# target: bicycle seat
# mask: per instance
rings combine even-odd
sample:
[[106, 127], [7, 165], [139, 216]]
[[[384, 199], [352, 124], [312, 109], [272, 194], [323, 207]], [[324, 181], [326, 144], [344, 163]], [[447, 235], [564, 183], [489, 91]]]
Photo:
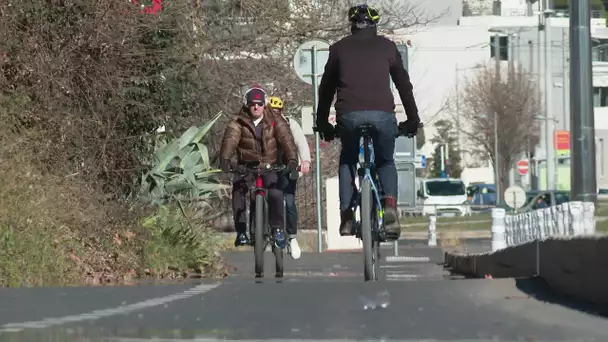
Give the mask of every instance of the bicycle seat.
[[357, 127], [357, 131], [359, 135], [364, 136], [369, 135], [374, 127], [373, 125], [369, 124], [362, 124]]

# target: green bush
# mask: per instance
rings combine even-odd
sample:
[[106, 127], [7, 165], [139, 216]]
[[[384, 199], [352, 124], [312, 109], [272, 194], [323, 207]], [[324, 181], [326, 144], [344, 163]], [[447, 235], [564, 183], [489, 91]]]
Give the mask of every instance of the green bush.
[[217, 258], [215, 253], [221, 240], [216, 238], [211, 229], [211, 221], [217, 217], [217, 211], [213, 207], [213, 203], [223, 198], [229, 186], [220, 182], [216, 177], [218, 170], [212, 169], [210, 165], [208, 149], [202, 141], [215, 123], [223, 115], [219, 112], [211, 121], [200, 127], [191, 127], [178, 138], [170, 142], [160, 141], [153, 157], [153, 165], [149, 165], [150, 170], [143, 174], [139, 197], [142, 202], [156, 207], [156, 213], [144, 220], [144, 227], [151, 230], [152, 240], [146, 245], [144, 255], [149, 256], [148, 263], [157, 270], [168, 268], [178, 269], [191, 268], [203, 273], [215, 265]]

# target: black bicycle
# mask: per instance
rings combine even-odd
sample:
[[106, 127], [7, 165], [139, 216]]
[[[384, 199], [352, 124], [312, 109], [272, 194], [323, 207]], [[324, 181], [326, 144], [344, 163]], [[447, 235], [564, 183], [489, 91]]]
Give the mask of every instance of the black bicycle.
[[[255, 183], [253, 192], [255, 207], [255, 213], [250, 213], [249, 235], [250, 233], [251, 243], [254, 247], [255, 263], [255, 278], [262, 278], [264, 270], [264, 253], [269, 243], [272, 247], [272, 251], [275, 257], [275, 278], [283, 278], [283, 251], [287, 246], [287, 237], [283, 229], [276, 234], [283, 237], [278, 239], [272, 231], [268, 223], [268, 214], [267, 189], [263, 179], [263, 175], [272, 172], [282, 173], [286, 171], [286, 165], [279, 165], [261, 164], [257, 161], [247, 163], [231, 169], [231, 172], [245, 176], [251, 174], [255, 176]], [[293, 179], [297, 174], [288, 176]]]
[[[357, 127], [357, 137], [363, 137], [363, 149], [364, 159], [360, 167], [357, 171], [360, 181], [360, 188], [358, 192], [358, 197], [357, 206], [359, 207], [361, 215], [361, 221], [355, 222], [353, 226], [356, 237], [362, 240], [363, 245], [364, 263], [364, 281], [379, 280], [380, 267], [379, 263], [380, 259], [380, 243], [388, 241], [383, 219], [384, 217], [384, 209], [380, 198], [380, 194], [377, 185], [378, 183], [377, 174], [375, 167], [372, 173], [370, 146], [372, 143], [371, 134], [375, 127], [370, 124], [364, 124]], [[401, 122], [398, 136], [404, 135], [402, 127], [406, 122]], [[336, 129], [331, 140], [339, 137], [339, 133]], [[415, 134], [407, 134], [407, 137], [412, 138]], [[419, 123], [419, 128], [423, 127], [423, 123]], [[312, 131], [317, 131], [316, 126]]]

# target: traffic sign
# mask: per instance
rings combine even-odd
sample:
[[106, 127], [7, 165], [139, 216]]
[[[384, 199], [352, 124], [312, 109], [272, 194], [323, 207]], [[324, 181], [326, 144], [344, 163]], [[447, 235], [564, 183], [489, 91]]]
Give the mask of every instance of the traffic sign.
[[521, 187], [517, 186], [511, 186], [505, 190], [504, 195], [504, 199], [507, 205], [508, 205], [512, 208], [517, 209], [521, 208], [525, 204], [527, 197], [525, 191]]
[[320, 39], [312, 39], [301, 44], [296, 51], [294, 55], [293, 64], [294, 69], [299, 78], [304, 82], [313, 86], [312, 71], [313, 64], [312, 55], [312, 50], [313, 46], [316, 47], [316, 56], [314, 73], [319, 77], [323, 74], [325, 66], [329, 56], [329, 43]]
[[517, 170], [519, 174], [523, 176], [528, 174], [529, 170], [529, 162], [527, 159], [523, 159], [523, 160], [518, 161], [517, 166]]

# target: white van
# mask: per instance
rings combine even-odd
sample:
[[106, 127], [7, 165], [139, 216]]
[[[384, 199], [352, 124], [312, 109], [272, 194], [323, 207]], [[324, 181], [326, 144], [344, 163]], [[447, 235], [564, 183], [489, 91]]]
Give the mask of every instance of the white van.
[[438, 216], [461, 216], [470, 215], [470, 207], [467, 201], [466, 187], [464, 183], [461, 179], [451, 178], [430, 178], [419, 180], [417, 195], [418, 201], [422, 207], [422, 215], [430, 215], [434, 214]]

